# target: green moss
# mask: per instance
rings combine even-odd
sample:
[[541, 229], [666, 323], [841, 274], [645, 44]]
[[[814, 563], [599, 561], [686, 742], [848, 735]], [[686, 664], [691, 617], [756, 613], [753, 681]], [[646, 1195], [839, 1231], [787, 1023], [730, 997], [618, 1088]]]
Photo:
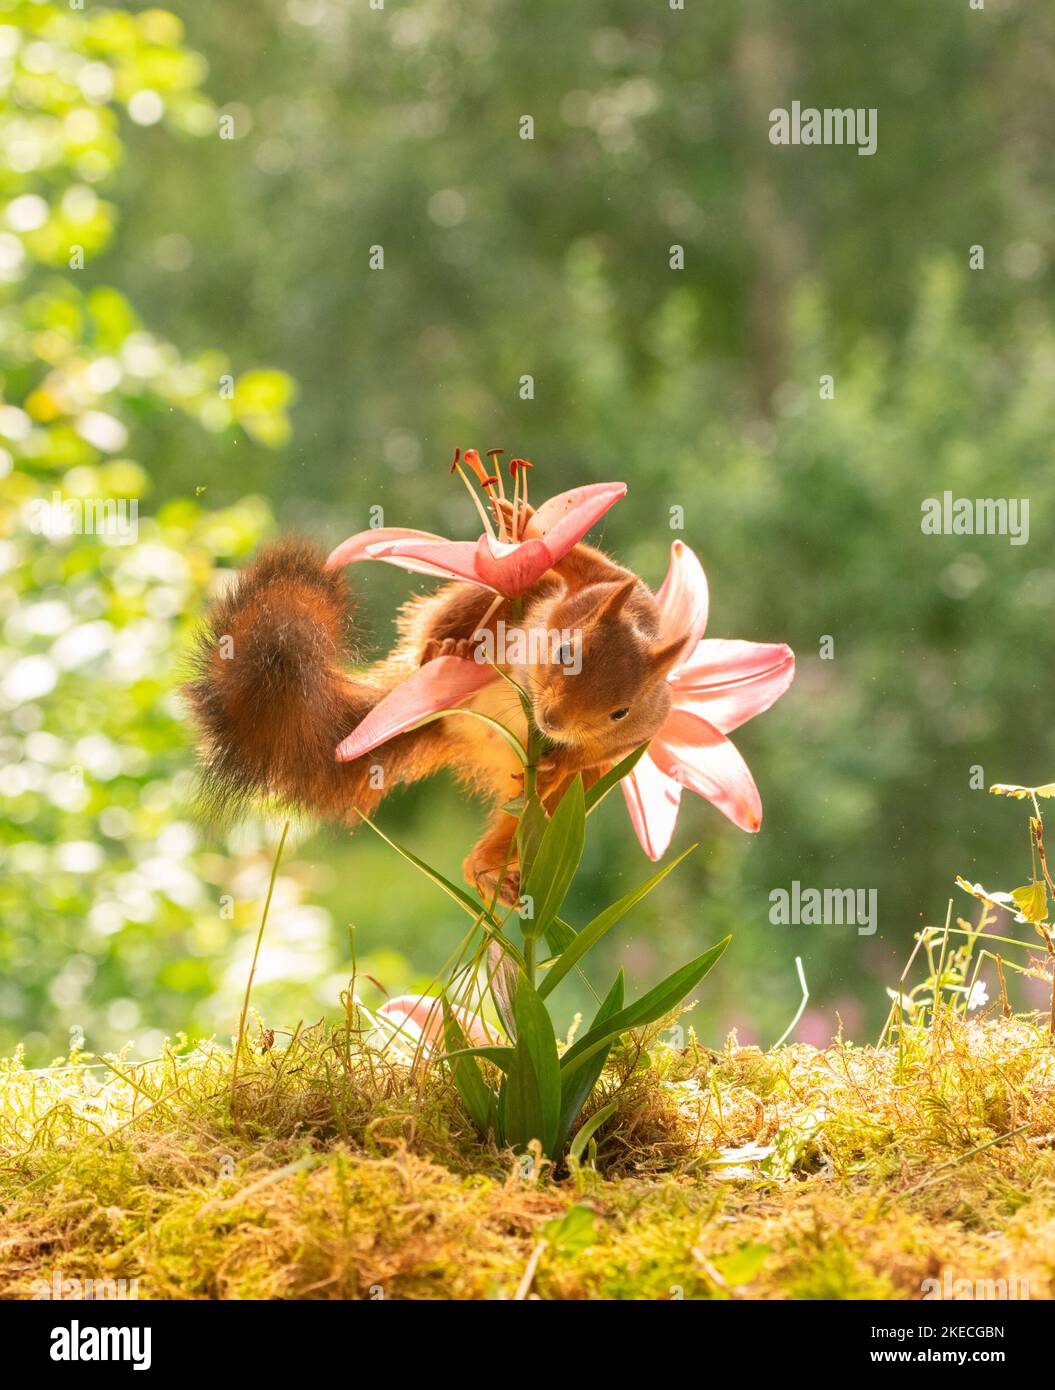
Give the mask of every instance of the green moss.
[[300, 1030], [288, 1047], [244, 1054], [232, 1110], [230, 1054], [207, 1043], [134, 1068], [115, 1058], [107, 1069], [74, 1057], [66, 1067], [26, 1073], [17, 1059], [0, 1069], [0, 1297], [28, 1297], [40, 1277], [137, 1278], [142, 1298], [692, 1299], [749, 1297], [810, 1299], [919, 1298], [924, 1278], [1027, 1279], [1034, 1299], [1052, 1293], [1055, 1220], [1055, 1053], [1040, 1025], [1021, 1019], [971, 1023], [942, 1018], [934, 1028], [907, 1030], [899, 1048], [743, 1049], [673, 1051], [651, 1040], [646, 1067], [638, 1049], [621, 1049], [594, 1103], [618, 1102], [581, 1168], [527, 1172], [520, 1160], [478, 1139], [440, 1069], [410, 1072], [340, 1030]]

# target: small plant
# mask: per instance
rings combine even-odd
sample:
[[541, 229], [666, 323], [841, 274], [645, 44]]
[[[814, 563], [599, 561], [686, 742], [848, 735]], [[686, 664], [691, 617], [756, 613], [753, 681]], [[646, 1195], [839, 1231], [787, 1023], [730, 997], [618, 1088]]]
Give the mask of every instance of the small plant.
[[[548, 816], [532, 786], [531, 764], [525, 765], [525, 795], [519, 811], [517, 838], [523, 890], [517, 904], [503, 911], [496, 900], [481, 901], [372, 826], [387, 842], [463, 907], [474, 921], [441, 998], [418, 1000], [413, 1010], [396, 1001], [379, 1012], [395, 1037], [424, 1049], [441, 1036], [447, 1050], [442, 1054], [469, 1114], [481, 1134], [523, 1151], [536, 1139], [545, 1155], [555, 1159], [567, 1150], [580, 1114], [599, 1078], [613, 1046], [630, 1030], [644, 1027], [669, 1014], [714, 966], [730, 942], [728, 936], [627, 1005], [621, 969], [600, 1004], [588, 1029], [563, 1052], [558, 1047], [547, 998], [572, 971], [580, 970], [589, 952], [690, 852], [691, 848], [602, 911], [577, 932], [559, 914], [583, 855], [587, 818], [641, 756], [640, 748], [587, 791], [578, 776]], [[475, 985], [482, 968], [501, 1026], [501, 1034], [481, 1019], [482, 997]], [[589, 1122], [595, 1128], [609, 1116], [601, 1110]], [[510, 926], [518, 928], [519, 942], [510, 935]]]
[[[1031, 802], [1033, 813], [1029, 819], [1031, 866], [1029, 882], [1008, 891], [989, 890], [958, 875], [956, 885], [983, 903], [978, 920], [974, 925], [959, 917], [953, 927], [951, 900], [944, 927], [928, 926], [919, 934], [897, 990], [887, 990], [893, 1003], [881, 1039], [888, 1039], [895, 1022], [924, 1023], [929, 1012], [932, 1021], [943, 1010], [962, 1017], [991, 1002], [978, 973], [987, 960], [995, 966], [1000, 985], [1000, 998], [1005, 1018], [1012, 1013], [1007, 997], [1005, 970], [1027, 977], [1051, 979], [1050, 1035], [1055, 1039], [1055, 968], [1048, 972], [1036, 960], [1024, 966], [1008, 959], [1001, 947], [1028, 953], [1036, 949], [1030, 942], [992, 932], [997, 907], [1013, 914], [1016, 923], [1032, 926], [1041, 940], [1051, 966], [1055, 966], [1055, 923], [1051, 919], [1050, 904], [1055, 898], [1055, 886], [1046, 861], [1041, 800], [1055, 796], [1055, 782], [1032, 787], [996, 783], [989, 789], [992, 794]], [[905, 982], [921, 948], [928, 962], [928, 973], [920, 983], [906, 990]], [[960, 945], [950, 944], [950, 937], [963, 937]]]

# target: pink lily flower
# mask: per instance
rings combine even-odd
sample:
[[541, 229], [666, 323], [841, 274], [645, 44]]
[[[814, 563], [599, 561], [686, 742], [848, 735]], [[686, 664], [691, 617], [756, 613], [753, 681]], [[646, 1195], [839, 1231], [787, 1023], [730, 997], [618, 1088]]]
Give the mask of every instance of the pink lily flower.
[[488, 664], [452, 656], [440, 656], [422, 665], [376, 704], [350, 735], [339, 744], [335, 755], [338, 762], [352, 761], [422, 722], [430, 716], [459, 704], [498, 677]]
[[[428, 532], [394, 527], [359, 532], [341, 543], [326, 560], [328, 569], [368, 559], [380, 560], [417, 573], [470, 583], [510, 598], [521, 594], [564, 557], [627, 490], [624, 483], [602, 483], [575, 488], [545, 501], [532, 515], [528, 535], [515, 539], [508, 537], [504, 523], [496, 536], [485, 512], [480, 510], [485, 529], [476, 541], [452, 541]], [[477, 451], [467, 450], [465, 458], [491, 496], [495, 478], [488, 478]], [[515, 460], [523, 475], [527, 461]]]
[[670, 568], [656, 599], [661, 611], [659, 640], [671, 640], [683, 631], [686, 635], [681, 655], [667, 676], [672, 696], [672, 710], [638, 762], [621, 784], [635, 831], [648, 857], [658, 861], [670, 844], [684, 787], [704, 797], [744, 831], [757, 832], [762, 820], [762, 803], [750, 769], [727, 735], [740, 725], [771, 706], [792, 685], [796, 660], [789, 646], [722, 639], [701, 640], [708, 617], [708, 586], [698, 558], [682, 541], [672, 544]]
[[[414, 1044], [423, 1041], [426, 1053], [443, 1040], [444, 1015], [441, 998], [428, 995], [405, 995], [385, 1002], [377, 1012], [397, 1026], [403, 1039]], [[471, 1046], [484, 1047], [498, 1044], [504, 1040], [492, 1032], [478, 1015], [461, 1006], [452, 1006], [451, 1010]]]

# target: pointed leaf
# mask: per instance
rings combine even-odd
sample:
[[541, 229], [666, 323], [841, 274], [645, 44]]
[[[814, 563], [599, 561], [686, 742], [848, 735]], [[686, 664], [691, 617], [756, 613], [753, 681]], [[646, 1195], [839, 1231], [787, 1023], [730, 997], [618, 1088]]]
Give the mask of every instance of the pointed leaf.
[[463, 1047], [442, 1053], [440, 1060], [449, 1062], [455, 1058], [464, 1056], [477, 1057], [492, 1063], [502, 1071], [507, 1073], [513, 1064], [515, 1050], [514, 1046], [489, 1046], [485, 1047]]
[[601, 802], [633, 769], [646, 750], [648, 743], [643, 743], [615, 765], [585, 793], [585, 815], [591, 814]]
[[565, 1077], [572, 1074], [600, 1049], [624, 1032], [636, 1027], [643, 1027], [670, 1012], [709, 971], [724, 952], [731, 938], [727, 936], [708, 951], [674, 973], [635, 1002], [590, 1031], [567, 1051], [561, 1059], [562, 1071]]
[[574, 941], [577, 935], [576, 930], [558, 916], [545, 928], [544, 933], [548, 946], [555, 956], [560, 956]]
[[[592, 1091], [603, 1070], [610, 1048], [611, 1044], [596, 1051], [591, 1058], [569, 1076], [562, 1072], [561, 1129], [558, 1149], [562, 1149], [567, 1142], [579, 1113]], [[625, 983], [621, 968], [612, 986], [599, 1008], [591, 1026], [591, 1032], [600, 1028], [623, 1008]]]
[[505, 1125], [507, 1142], [522, 1149], [533, 1139], [539, 1140], [545, 1153], [552, 1156], [557, 1140], [561, 1110], [561, 1078], [555, 1036], [547, 1010], [526, 975], [522, 975], [517, 984], [516, 1010], [517, 1042], [505, 1090]]
[[537, 937], [545, 931], [558, 912], [581, 860], [585, 835], [585, 818], [582, 776], [577, 776], [563, 796], [544, 830], [532, 865], [522, 885], [522, 894], [532, 901], [534, 915], [529, 919], [521, 918], [521, 928], [526, 937]]
[[511, 941], [500, 933], [500, 926], [488, 908], [459, 886], [452, 882], [408, 849], [387, 835], [366, 815], [359, 811], [360, 817], [379, 837], [462, 907], [475, 920], [485, 923], [497, 936], [502, 949], [512, 956], [519, 966], [523, 966], [523, 957]]
[[596, 1132], [617, 1109], [618, 1102], [613, 1100], [601, 1108], [590, 1117], [577, 1132], [569, 1150], [569, 1158], [580, 1161], [587, 1144]]
[[[461, 1055], [449, 1062], [452, 1077], [468, 1113], [482, 1136], [486, 1137], [489, 1132], [496, 1128], [496, 1096], [486, 1083], [474, 1057], [470, 1055]], [[446, 1000], [444, 1000], [445, 1043], [449, 1053], [465, 1049], [467, 1040], [463, 1031]]]
[[641, 900], [697, 846], [694, 845], [643, 883], [607, 908], [578, 933], [573, 942], [550, 968], [539, 987], [540, 994], [544, 999], [591, 948], [633, 907]]
[[522, 883], [526, 879], [534, 862], [548, 823], [548, 818], [541, 799], [536, 794], [526, 800], [517, 825], [517, 853], [520, 866]]

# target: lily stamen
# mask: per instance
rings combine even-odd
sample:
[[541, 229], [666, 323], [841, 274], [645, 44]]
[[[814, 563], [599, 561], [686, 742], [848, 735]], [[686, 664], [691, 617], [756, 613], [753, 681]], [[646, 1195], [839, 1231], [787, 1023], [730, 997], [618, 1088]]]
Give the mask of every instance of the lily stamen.
[[[477, 450], [466, 450], [466, 460], [470, 462], [478, 481], [486, 492], [498, 526], [500, 540], [507, 541], [507, 526], [503, 512], [498, 500], [504, 498], [498, 458], [504, 451], [500, 449], [487, 450], [488, 456], [492, 461], [494, 472], [488, 474]], [[515, 534], [509, 538], [515, 540]]]
[[[460, 450], [456, 450], [455, 457], [451, 467], [451, 472], [456, 471], [464, 484], [481, 519], [486, 534], [494, 540], [505, 539], [504, 530], [499, 516], [500, 528], [500, 536], [496, 536], [495, 532], [487, 513], [459, 461]], [[478, 464], [482, 473], [482, 467], [477, 450], [467, 450], [465, 456], [465, 462], [475, 473]]]
[[510, 461], [510, 472], [514, 479], [514, 500], [513, 509], [514, 519], [513, 526], [515, 538], [520, 539], [520, 516], [521, 511], [526, 521], [528, 501], [528, 484], [527, 471], [534, 466], [528, 459], [515, 458]]

